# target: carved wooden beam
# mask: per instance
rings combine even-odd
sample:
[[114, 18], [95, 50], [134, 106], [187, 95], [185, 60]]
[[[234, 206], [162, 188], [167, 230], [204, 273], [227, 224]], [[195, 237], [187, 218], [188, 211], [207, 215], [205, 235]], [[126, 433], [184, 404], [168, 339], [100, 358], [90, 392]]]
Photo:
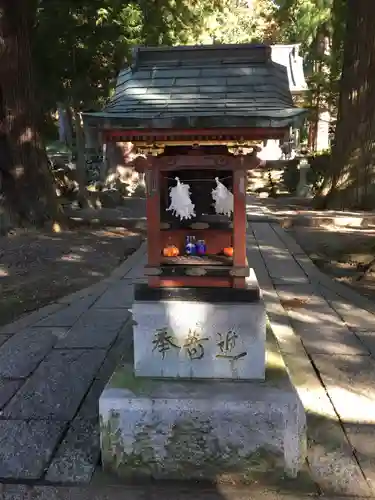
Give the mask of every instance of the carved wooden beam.
[[197, 154], [195, 155], [186, 155], [164, 156], [155, 158], [153, 163], [155, 167], [161, 170], [169, 171], [186, 168], [202, 169], [233, 170], [247, 170], [256, 167], [259, 162], [254, 155], [239, 155], [235, 156], [229, 155], [207, 155]]
[[190, 144], [196, 144], [206, 141], [223, 141], [224, 145], [230, 142], [248, 142], [269, 139], [282, 139], [288, 131], [290, 127], [283, 127], [281, 128], [232, 128], [198, 129], [183, 129], [179, 130], [175, 129], [134, 130], [118, 129], [112, 129], [103, 131], [106, 141], [140, 142], [144, 142], [148, 144], [160, 143], [165, 144], [169, 141], [174, 141], [177, 145], [181, 145], [181, 141], [186, 141]]

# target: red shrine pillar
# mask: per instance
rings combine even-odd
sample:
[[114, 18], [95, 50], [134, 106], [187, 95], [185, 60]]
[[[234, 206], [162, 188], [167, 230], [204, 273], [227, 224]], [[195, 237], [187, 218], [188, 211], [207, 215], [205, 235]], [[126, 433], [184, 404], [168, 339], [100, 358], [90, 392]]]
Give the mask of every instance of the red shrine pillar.
[[[247, 266], [246, 247], [246, 232], [247, 226], [246, 203], [246, 171], [241, 169], [244, 159], [241, 156], [241, 168], [234, 170], [233, 183], [234, 211], [233, 222], [233, 244], [234, 252], [233, 265], [243, 267]], [[244, 278], [233, 278], [233, 284], [234, 288], [243, 288], [246, 286]]]

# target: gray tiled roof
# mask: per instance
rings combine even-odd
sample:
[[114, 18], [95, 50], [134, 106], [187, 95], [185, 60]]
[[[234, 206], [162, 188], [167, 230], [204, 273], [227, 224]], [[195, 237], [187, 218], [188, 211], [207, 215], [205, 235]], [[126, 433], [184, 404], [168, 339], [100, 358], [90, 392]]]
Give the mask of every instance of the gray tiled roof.
[[267, 46], [241, 45], [214, 45], [210, 46], [162, 48], [137, 48], [133, 66], [121, 72], [118, 78], [115, 93], [101, 113], [88, 113], [84, 116], [88, 122], [101, 122], [110, 126], [141, 129], [154, 128], [203, 128], [226, 127], [284, 127], [289, 125], [305, 111], [294, 107], [290, 90], [287, 70], [284, 66], [271, 61], [271, 48]]

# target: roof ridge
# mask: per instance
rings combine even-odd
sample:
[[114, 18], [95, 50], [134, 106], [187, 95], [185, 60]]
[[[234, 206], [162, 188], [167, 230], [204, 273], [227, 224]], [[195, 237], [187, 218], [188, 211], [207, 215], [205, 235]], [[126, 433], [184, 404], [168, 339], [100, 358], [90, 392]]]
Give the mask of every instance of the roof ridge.
[[272, 49], [270, 45], [262, 44], [228, 44], [226, 45], [218, 44], [216, 45], [192, 45], [169, 47], [144, 47], [138, 46], [133, 49], [133, 62], [132, 67], [134, 72], [140, 66], [145, 67], [159, 63], [178, 62], [182, 63], [190, 61], [195, 61], [226, 60], [229, 62], [241, 60], [251, 63], [257, 63], [255, 62], [265, 63], [271, 60]]

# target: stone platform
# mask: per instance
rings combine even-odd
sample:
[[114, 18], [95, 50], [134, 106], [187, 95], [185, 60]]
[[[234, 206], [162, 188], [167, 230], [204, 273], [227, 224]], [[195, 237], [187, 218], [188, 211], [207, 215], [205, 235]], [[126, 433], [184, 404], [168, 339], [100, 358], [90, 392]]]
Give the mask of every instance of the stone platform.
[[218, 381], [152, 379], [134, 376], [132, 365], [124, 365], [115, 372], [101, 396], [99, 405], [100, 417], [102, 462], [104, 470], [114, 473], [121, 478], [146, 477], [160, 479], [204, 479], [213, 480], [228, 476], [245, 481], [253, 479], [254, 475], [276, 470], [295, 478], [306, 457], [306, 441], [305, 414], [299, 398], [290, 381], [284, 364], [272, 335], [268, 334], [267, 346], [267, 368], [265, 381], [240, 382]]
[[265, 373], [266, 313], [255, 274], [252, 269], [245, 288], [190, 287], [180, 288], [152, 288], [145, 284], [136, 283], [132, 310], [134, 323], [134, 359], [135, 375], [149, 377], [252, 380], [264, 380]]

